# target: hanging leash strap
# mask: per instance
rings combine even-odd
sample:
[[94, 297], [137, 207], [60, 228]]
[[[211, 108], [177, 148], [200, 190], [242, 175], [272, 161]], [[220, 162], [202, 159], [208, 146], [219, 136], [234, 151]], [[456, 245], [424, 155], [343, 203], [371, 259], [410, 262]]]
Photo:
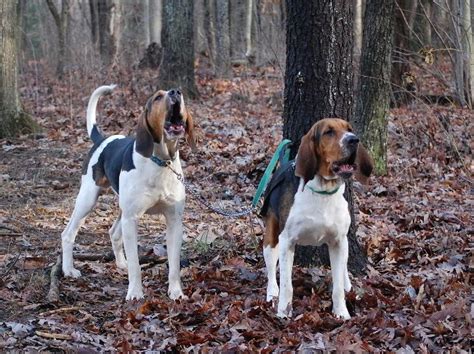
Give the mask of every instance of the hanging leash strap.
[[257, 205], [260, 198], [264, 192], [269, 182], [271, 175], [272, 175], [278, 161], [285, 162], [289, 161], [289, 152], [290, 152], [288, 148], [291, 141], [285, 138], [278, 146], [272, 158], [263, 175], [257, 188], [256, 193], [252, 201], [252, 206], [254, 209]]
[[229, 211], [222, 209], [216, 207], [206, 201], [192, 188], [190, 184], [185, 181], [183, 175], [174, 170], [171, 165], [171, 160], [166, 165], [176, 176], [178, 180], [182, 183], [187, 191], [199, 202], [205, 206], [209, 209], [218, 214], [228, 217], [235, 218], [247, 215], [253, 212], [255, 209], [254, 207], [243, 209], [240, 211], [232, 212], [234, 211]]
[[192, 188], [190, 184], [185, 181], [183, 175], [172, 168], [172, 160], [162, 160], [154, 156], [151, 157], [151, 160], [161, 167], [167, 167], [175, 174], [177, 178], [184, 186], [187, 192], [189, 192], [196, 200], [209, 209], [216, 213], [227, 217], [236, 218], [250, 214], [255, 211], [259, 200], [268, 185], [270, 178], [278, 162], [285, 162], [289, 160], [289, 150], [288, 148], [292, 141], [285, 139], [278, 146], [274, 154], [261, 179], [254, 197], [250, 208], [246, 208], [239, 211], [228, 211], [214, 206], [205, 200]]

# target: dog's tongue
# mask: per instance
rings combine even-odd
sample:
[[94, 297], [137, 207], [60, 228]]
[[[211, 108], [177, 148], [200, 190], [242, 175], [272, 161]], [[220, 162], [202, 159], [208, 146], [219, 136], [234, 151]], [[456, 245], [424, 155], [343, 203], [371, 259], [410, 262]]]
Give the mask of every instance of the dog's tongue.
[[339, 172], [342, 173], [347, 172], [351, 172], [355, 169], [354, 168], [352, 165], [346, 164], [344, 164], [339, 166]]
[[184, 126], [179, 124], [180, 125], [176, 124], [174, 124], [170, 126], [168, 130], [172, 132], [180, 132], [184, 131]]

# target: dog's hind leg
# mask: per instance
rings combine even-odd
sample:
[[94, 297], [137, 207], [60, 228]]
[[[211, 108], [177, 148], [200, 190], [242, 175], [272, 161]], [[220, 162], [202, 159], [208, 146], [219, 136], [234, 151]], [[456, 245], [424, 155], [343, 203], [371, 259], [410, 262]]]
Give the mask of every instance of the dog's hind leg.
[[279, 295], [279, 289], [276, 276], [279, 249], [278, 245], [279, 227], [277, 218], [271, 213], [265, 218], [265, 233], [263, 243], [263, 252], [266, 268], [268, 281], [267, 290], [266, 301], [270, 302], [277, 299]]
[[62, 238], [62, 268], [64, 275], [77, 278], [81, 275], [80, 271], [74, 268], [73, 263], [73, 247], [76, 236], [79, 229], [82, 225], [86, 217], [95, 205], [101, 188], [96, 185], [90, 176], [84, 175], [82, 178], [82, 182], [75, 204], [74, 210], [68, 223], [61, 236]]
[[124, 255], [123, 244], [122, 232], [121, 219], [121, 215], [120, 215], [113, 224], [109, 232], [110, 237], [117, 267], [123, 269], [127, 269], [127, 263]]

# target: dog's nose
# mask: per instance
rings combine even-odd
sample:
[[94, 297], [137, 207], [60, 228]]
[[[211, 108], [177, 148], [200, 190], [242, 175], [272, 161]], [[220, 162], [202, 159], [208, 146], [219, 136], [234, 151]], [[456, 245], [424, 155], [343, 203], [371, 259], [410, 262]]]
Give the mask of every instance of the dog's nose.
[[347, 146], [354, 147], [358, 144], [360, 140], [359, 139], [356, 135], [352, 134], [350, 134], [345, 138]]
[[181, 92], [177, 89], [171, 89], [168, 93], [170, 97], [177, 97], [181, 96]]

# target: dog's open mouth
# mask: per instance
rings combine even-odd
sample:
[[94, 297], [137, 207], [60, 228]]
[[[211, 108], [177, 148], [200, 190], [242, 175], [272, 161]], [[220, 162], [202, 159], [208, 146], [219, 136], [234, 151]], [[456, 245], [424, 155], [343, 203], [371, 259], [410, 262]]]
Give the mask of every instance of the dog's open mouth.
[[173, 137], [179, 137], [183, 135], [185, 131], [185, 128], [183, 123], [178, 123], [176, 124], [170, 123], [166, 124], [165, 125], [165, 130], [168, 136]]
[[333, 173], [339, 176], [344, 179], [348, 179], [352, 176], [356, 169], [355, 158], [355, 154], [353, 154], [353, 155], [346, 159], [341, 160], [333, 163], [332, 165], [332, 169]]

